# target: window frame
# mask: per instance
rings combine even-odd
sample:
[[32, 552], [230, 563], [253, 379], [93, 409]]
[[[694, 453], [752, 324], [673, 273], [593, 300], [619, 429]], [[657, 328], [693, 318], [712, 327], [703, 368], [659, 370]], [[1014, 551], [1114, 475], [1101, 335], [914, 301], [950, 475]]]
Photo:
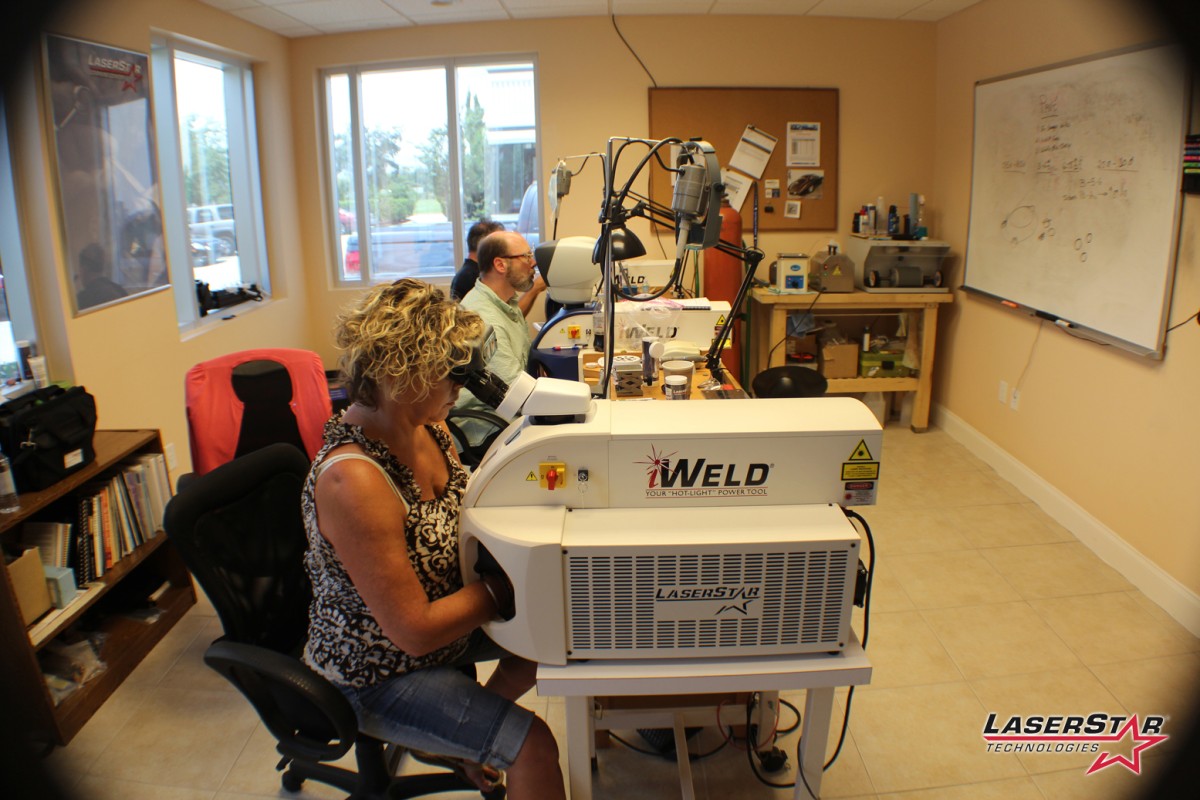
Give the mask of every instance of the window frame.
[[0, 273], [3, 277], [3, 285], [14, 342], [24, 340], [38, 343], [38, 353], [45, 353], [45, 345], [39, 340], [36, 314], [29, 289], [22, 223], [16, 191], [16, 182], [12, 161], [11, 143], [8, 134], [8, 121], [5, 95], [0, 94]]
[[[319, 73], [319, 108], [323, 127], [319, 134], [322, 159], [323, 207], [328, 242], [327, 253], [332, 269], [332, 285], [336, 288], [356, 288], [370, 286], [385, 280], [374, 277], [370, 258], [370, 225], [364, 225], [368, 205], [363, 147], [361, 78], [363, 73], [393, 70], [412, 70], [440, 68], [444, 71], [446, 90], [448, 166], [452, 191], [447, 215], [451, 223], [454, 260], [447, 275], [421, 277], [429, 282], [447, 289], [455, 273], [466, 257], [465, 240], [469, 225], [463, 216], [463, 193], [459, 138], [461, 123], [458, 104], [458, 69], [462, 67], [486, 67], [530, 64], [533, 75], [534, 180], [540, 184], [542, 157], [540, 97], [540, 70], [536, 53], [508, 53], [362, 63], [323, 68]], [[355, 230], [358, 236], [359, 274], [357, 278], [344, 277], [342, 266], [344, 256], [339, 243], [341, 232], [336, 173], [333, 155], [333, 123], [330, 96], [331, 79], [337, 76], [346, 76], [349, 94], [350, 157], [354, 165]], [[538, 235], [545, 234], [543, 203], [538, 203]]]
[[[208, 318], [200, 313], [191, 254], [191, 235], [183, 171], [181, 135], [176, 98], [175, 59], [180, 56], [221, 69], [224, 77], [225, 116], [232, 201], [241, 284], [255, 284], [265, 300], [271, 296], [271, 282], [264, 223], [254, 87], [253, 62], [240, 56], [189, 40], [158, 33], [151, 40], [151, 73], [164, 221], [171, 284], [174, 289], [176, 312], [181, 333], [204, 326]], [[221, 308], [212, 316], [219, 320]]]

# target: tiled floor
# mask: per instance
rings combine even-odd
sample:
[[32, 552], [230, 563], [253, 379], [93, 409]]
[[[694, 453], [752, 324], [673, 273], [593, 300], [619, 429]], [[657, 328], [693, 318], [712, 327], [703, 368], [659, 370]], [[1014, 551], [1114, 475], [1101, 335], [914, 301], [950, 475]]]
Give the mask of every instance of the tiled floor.
[[[1171, 739], [1145, 752], [1141, 778], [1119, 764], [1085, 776], [1093, 755], [988, 753], [980, 734], [988, 713], [1028, 715], [1110, 713], [1168, 716], [1164, 732], [1182, 731], [1200, 668], [1200, 642], [1007, 483], [940, 430], [914, 435], [902, 427], [885, 430], [884, 474], [878, 507], [860, 509], [872, 527], [879, 556], [867, 653], [875, 667], [872, 682], [855, 693], [848, 734], [839, 759], [824, 775], [823, 798], [878, 798], [1059, 800], [1133, 797], [1180, 744]], [[243, 698], [201, 664], [201, 653], [221, 628], [204, 601], [185, 617], [67, 747], [52, 754], [50, 767], [68, 777], [78, 797], [99, 800], [230, 800], [257, 797], [336, 798], [340, 793], [310, 781], [299, 796], [280, 791], [272, 741]], [[617, 746], [600, 751], [594, 794], [600, 800], [679, 797], [674, 763]], [[754, 779], [743, 753], [730, 746], [694, 764], [697, 799], [716, 800], [792, 797], [790, 790], [768, 788]], [[563, 744], [563, 703], [531, 696], [529, 706], [547, 717]], [[795, 733], [777, 743], [792, 756], [787, 770], [769, 777], [780, 784], [794, 780]], [[692, 740], [692, 752], [705, 753], [721, 744], [720, 734], [711, 727]], [[835, 703], [834, 743], [846, 693], [841, 690]], [[1125, 739], [1112, 752], [1128, 755], [1132, 745]], [[784, 697], [802, 709], [802, 692]], [[635, 731], [621, 737], [646, 746]], [[780, 725], [788, 726], [793, 716], [785, 708]]]

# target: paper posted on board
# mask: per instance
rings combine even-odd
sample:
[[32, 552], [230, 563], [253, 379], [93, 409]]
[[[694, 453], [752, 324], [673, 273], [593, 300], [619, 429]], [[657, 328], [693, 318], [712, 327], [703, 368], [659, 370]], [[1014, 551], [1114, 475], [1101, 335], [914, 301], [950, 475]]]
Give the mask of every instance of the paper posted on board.
[[769, 160], [777, 143], [777, 138], [758, 129], [749, 124], [745, 129], [729, 164], [731, 168], [736, 169], [756, 179], [761, 178]]
[[721, 168], [721, 179], [725, 186], [725, 194], [733, 208], [740, 211], [748, 194], [752, 181], [747, 177], [726, 168]]
[[787, 167], [814, 167], [820, 165], [820, 132], [821, 122], [789, 122], [787, 130]]

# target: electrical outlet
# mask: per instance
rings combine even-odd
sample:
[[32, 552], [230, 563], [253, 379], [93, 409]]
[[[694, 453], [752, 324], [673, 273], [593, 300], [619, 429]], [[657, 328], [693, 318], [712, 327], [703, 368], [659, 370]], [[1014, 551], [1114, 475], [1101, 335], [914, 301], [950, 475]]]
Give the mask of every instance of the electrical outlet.
[[999, 382], [998, 399], [1001, 404], [1008, 404], [1009, 397], [1008, 396], [1008, 385], [1006, 381], [1002, 380]]
[[1015, 411], [1019, 409], [1019, 401], [1020, 391], [1018, 388], [1014, 387], [1011, 393], [1010, 408]]
[[164, 446], [164, 453], [168, 468], [172, 470], [176, 469], [177, 465], [175, 447], [173, 443], [166, 443]]

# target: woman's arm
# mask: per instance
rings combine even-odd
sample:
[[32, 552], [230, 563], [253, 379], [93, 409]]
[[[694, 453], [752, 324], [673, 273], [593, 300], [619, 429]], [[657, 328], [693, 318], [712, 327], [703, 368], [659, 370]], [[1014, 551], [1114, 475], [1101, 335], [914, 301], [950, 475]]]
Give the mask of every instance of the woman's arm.
[[455, 641], [496, 616], [496, 606], [482, 583], [474, 583], [448, 596], [431, 602], [423, 589], [411, 563], [402, 529], [406, 517], [405, 508], [380, 472], [371, 465], [352, 458], [333, 465], [321, 475], [314, 492], [320, 530], [337, 553], [358, 592], [387, 637], [407, 654], [421, 656]]

